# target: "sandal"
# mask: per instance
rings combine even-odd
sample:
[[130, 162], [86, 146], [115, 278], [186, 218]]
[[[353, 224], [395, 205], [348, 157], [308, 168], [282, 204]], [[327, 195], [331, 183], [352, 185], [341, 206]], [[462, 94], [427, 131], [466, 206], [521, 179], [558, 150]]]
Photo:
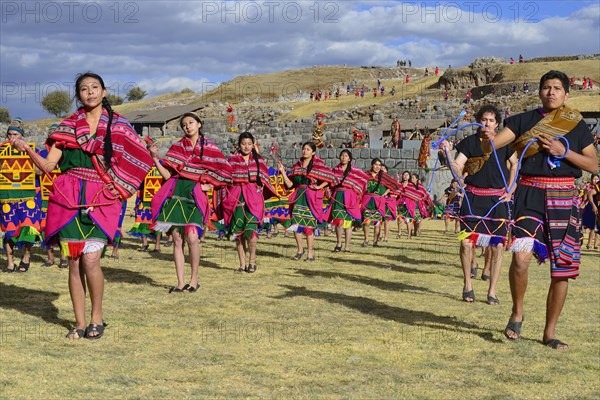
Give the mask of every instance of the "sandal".
[[333, 252], [341, 252], [342, 248], [342, 246], [335, 246]]
[[471, 291], [463, 292], [462, 297], [463, 301], [468, 302], [466, 303], [471, 303], [475, 302], [475, 297], [474, 292], [473, 290], [469, 290]]
[[313, 262], [315, 261], [315, 257], [314, 256], [312, 257], [308, 257], [304, 260], [307, 262]]
[[167, 240], [164, 245], [165, 247], [169, 247], [173, 245], [173, 241], [171, 240]]
[[[103, 335], [105, 325], [104, 323], [102, 324], [91, 324], [86, 328], [85, 333], [85, 338], [94, 340], [96, 339], [100, 339]], [[91, 333], [95, 333], [92, 336]]]
[[40, 266], [45, 267], [50, 267], [54, 265], [55, 263], [55, 261], [49, 261], [45, 262]]
[[247, 272], [248, 266], [244, 267], [241, 267], [241, 266], [236, 270], [234, 271], [238, 273], [244, 272]]
[[368, 245], [368, 241], [364, 241], [361, 246], [363, 247], [367, 247]]
[[13, 264], [12, 268], [6, 267], [6, 268], [2, 270], [2, 272], [7, 273], [12, 273], [16, 271], [14, 270], [16, 270], [14, 265]]
[[247, 271], [248, 273], [252, 273], [256, 272], [257, 266], [256, 268], [256, 264], [250, 264], [248, 267]]
[[296, 255], [292, 258], [297, 261], [301, 259], [304, 254], [304, 250], [300, 251], [302, 252], [297, 252]]
[[563, 350], [569, 347], [568, 344], [565, 343], [560, 340], [555, 338], [550, 340], [543, 343], [544, 345], [552, 348], [553, 349], [559, 350]]
[[67, 268], [68, 268], [69, 264], [68, 266], [68, 261], [67, 259], [63, 259], [62, 261], [61, 259], [58, 267], [62, 269]]
[[491, 276], [489, 275], [482, 274], [481, 276], [481, 280], [485, 281], [489, 281], [491, 278]]
[[487, 298], [487, 304], [492, 305], [496, 305], [500, 304], [499, 299], [497, 297], [488, 295]]
[[21, 261], [18, 267], [17, 272], [27, 272], [29, 268], [30, 264], [30, 262], [24, 263], [26, 262]]
[[195, 292], [199, 289], [200, 285], [198, 282], [195, 287], [188, 284], [184, 285], [184, 287], [180, 290], [183, 292], [187, 292], [191, 293]]
[[[504, 335], [510, 340], [516, 340], [520, 338], [521, 331], [522, 327], [522, 324], [524, 320], [524, 316], [521, 321], [517, 322], [509, 321], [504, 331]], [[514, 338], [508, 335], [509, 330], [515, 333], [517, 335]]]
[[[179, 293], [183, 292], [183, 288], [176, 287], [172, 287], [169, 289], [169, 293]], [[185, 289], [185, 286], [184, 287]]]
[[75, 340], [80, 339], [85, 337], [85, 333], [83, 329], [80, 329], [74, 328], [70, 330], [66, 336], [66, 338], [73, 340]]
[[144, 245], [137, 249], [138, 252], [144, 252], [148, 250], [149, 246], [148, 244], [146, 245]]

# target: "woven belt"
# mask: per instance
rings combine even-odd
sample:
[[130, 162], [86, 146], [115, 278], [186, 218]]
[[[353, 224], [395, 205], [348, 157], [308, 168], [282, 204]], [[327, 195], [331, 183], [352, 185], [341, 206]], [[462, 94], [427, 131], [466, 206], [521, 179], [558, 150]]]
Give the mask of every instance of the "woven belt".
[[539, 188], [544, 189], [552, 188], [557, 189], [575, 189], [574, 177], [551, 177], [529, 176], [522, 176], [519, 182], [521, 185]]

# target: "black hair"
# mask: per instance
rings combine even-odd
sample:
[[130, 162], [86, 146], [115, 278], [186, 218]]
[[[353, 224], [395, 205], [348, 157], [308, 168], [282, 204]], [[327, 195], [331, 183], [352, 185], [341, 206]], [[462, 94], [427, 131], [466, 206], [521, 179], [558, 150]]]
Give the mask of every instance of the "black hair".
[[[254, 159], [256, 163], [257, 175], [257, 182], [258, 186], [263, 186], [262, 181], [260, 175], [260, 162], [259, 160], [260, 156], [256, 150], [254, 146], [253, 146], [251, 152], [252, 156]], [[255, 141], [254, 137], [253, 136], [250, 132], [246, 131], [240, 134], [238, 138], [238, 148], [241, 147], [241, 143], [243, 139], [250, 139], [254, 145]]]
[[[108, 112], [108, 119], [104, 141], [103, 145], [105, 166], [108, 170], [111, 165], [111, 161], [113, 153], [113, 149], [111, 137], [111, 128], [114, 112], [107, 98], [103, 96], [102, 101], [102, 107]], [[85, 78], [91, 78], [97, 80], [100, 84], [102, 89], [105, 90], [106, 88], [104, 81], [98, 74], [89, 71], [78, 75], [77, 76], [75, 85], [77, 101], [81, 102], [80, 89], [82, 82]]]
[[559, 79], [565, 91], [565, 93], [569, 93], [570, 83], [568, 76], [564, 73], [560, 71], [555, 70], [551, 70], [546, 73], [540, 78], [539, 88], [540, 92], [544, 84], [547, 80], [554, 79]]
[[417, 182], [416, 181], [415, 185], [418, 190], [419, 186], [419, 177], [416, 173], [412, 173], [411, 175], [411, 179], [414, 176], [415, 177]]
[[308, 145], [313, 151], [315, 153], [309, 162], [309, 163], [307, 166], [307, 175], [309, 174], [311, 170], [313, 165], [314, 157], [316, 154], [316, 152], [317, 148], [315, 143], [311, 141], [309, 141], [302, 144], [301, 148], [303, 148]]
[[199, 116], [194, 113], [190, 112], [185, 112], [187, 113], [182, 114], [180, 118], [179, 123], [180, 127], [183, 128], [182, 123], [183, 125], [183, 120], [188, 117], [192, 118], [197, 121], [200, 125], [199, 132], [198, 130], [199, 135], [199, 139], [201, 144], [200, 157], [201, 160], [203, 156], [204, 144], [204, 135], [202, 131], [203, 123], [203, 122]]
[[479, 109], [475, 115], [475, 118], [476, 122], [481, 122], [482, 118], [485, 113], [493, 113], [495, 117], [496, 122], [497, 122], [499, 126], [501, 122], [501, 114], [499, 110], [495, 106], [491, 105], [484, 105]]
[[[383, 165], [383, 162], [378, 158], [373, 158], [371, 162], [371, 171], [373, 171], [372, 167], [378, 162], [382, 165]], [[379, 186], [380, 184], [382, 179], [383, 171], [381, 168], [378, 174], [377, 183]]]
[[352, 155], [350, 151], [346, 149], [345, 149], [341, 151], [339, 156], [341, 157], [342, 154], [346, 153], [349, 157], [350, 160], [345, 169], [343, 173], [343, 176], [340, 182], [339, 183], [339, 187], [342, 184], [351, 170], [352, 166], [351, 165], [353, 159]]

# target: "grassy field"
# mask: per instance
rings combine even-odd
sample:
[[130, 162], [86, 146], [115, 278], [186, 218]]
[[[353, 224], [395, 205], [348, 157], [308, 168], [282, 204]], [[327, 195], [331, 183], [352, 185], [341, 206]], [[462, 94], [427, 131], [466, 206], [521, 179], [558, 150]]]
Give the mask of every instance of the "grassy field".
[[[0, 377], [1, 399], [45, 398], [50, 399], [98, 397], [116, 399], [210, 398], [445, 399], [579, 399], [600, 397], [599, 352], [600, 252], [584, 251], [580, 278], [573, 282], [558, 328], [558, 337], [572, 345], [564, 353], [544, 347], [540, 342], [544, 323], [544, 307], [549, 278], [548, 266], [531, 266], [522, 340], [510, 342], [502, 335], [511, 307], [507, 278], [509, 257], [505, 257], [498, 293], [501, 305], [491, 307], [484, 302], [487, 282], [475, 281], [475, 304], [461, 302], [462, 280], [457, 258], [458, 241], [443, 235], [442, 221], [426, 221], [423, 236], [413, 241], [395, 238], [378, 249], [359, 247], [360, 237], [353, 239], [353, 253], [332, 253], [334, 237], [317, 238], [317, 262], [292, 261], [295, 246], [293, 238], [260, 239], [257, 273], [236, 274], [237, 258], [232, 243], [207, 235], [201, 262], [201, 288], [198, 293], [168, 294], [167, 289], [176, 283], [170, 248], [157, 255], [135, 252], [138, 242], [127, 237], [119, 260], [102, 260], [106, 281], [104, 316], [109, 325], [101, 341], [68, 341], [64, 337], [73, 320], [65, 270], [39, 267], [44, 258], [38, 248], [28, 273], [0, 274], [0, 352], [3, 362]], [[133, 222], [126, 218], [126, 230]]]

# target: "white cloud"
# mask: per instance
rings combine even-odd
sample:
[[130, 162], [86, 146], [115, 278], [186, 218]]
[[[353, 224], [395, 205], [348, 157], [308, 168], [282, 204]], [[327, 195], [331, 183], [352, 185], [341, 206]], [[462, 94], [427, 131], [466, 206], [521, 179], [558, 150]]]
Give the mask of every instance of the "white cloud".
[[[461, 9], [439, 1], [437, 8], [420, 8], [421, 2], [376, 1], [372, 2], [275, 2], [270, 14], [265, 2], [153, 1], [135, 3], [138, 8], [134, 16], [122, 2], [119, 17], [115, 21], [112, 2], [97, 2], [104, 9], [101, 23], [90, 23], [80, 19], [50, 23], [23, 23], [19, 14], [6, 16], [7, 22], [0, 25], [0, 76], [3, 82], [22, 83], [27, 89], [36, 82], [73, 82], [76, 73], [91, 70], [100, 74], [108, 82], [127, 82], [137, 84], [152, 94], [189, 87], [200, 92], [206, 83], [228, 80], [238, 75], [265, 73], [316, 65], [395, 65], [397, 59], [411, 59], [413, 66], [463, 66], [480, 56], [511, 57], [522, 53], [527, 57], [600, 52], [600, 4], [584, 3], [570, 15], [556, 16], [551, 2], [536, 2], [540, 10], [537, 23], [523, 22], [523, 12], [519, 18], [510, 18], [511, 3], [492, 3], [502, 5], [503, 19], [494, 21], [494, 8], [482, 13], [483, 2], [458, 2]], [[39, 113], [38, 108], [13, 91], [9, 96], [1, 96], [0, 107], [17, 107], [19, 114]], [[298, 8], [302, 13], [296, 22], [293, 17]], [[138, 22], [126, 23], [126, 16], [132, 17]], [[467, 4], [476, 4], [469, 13]], [[255, 8], [262, 8], [259, 18]]]

